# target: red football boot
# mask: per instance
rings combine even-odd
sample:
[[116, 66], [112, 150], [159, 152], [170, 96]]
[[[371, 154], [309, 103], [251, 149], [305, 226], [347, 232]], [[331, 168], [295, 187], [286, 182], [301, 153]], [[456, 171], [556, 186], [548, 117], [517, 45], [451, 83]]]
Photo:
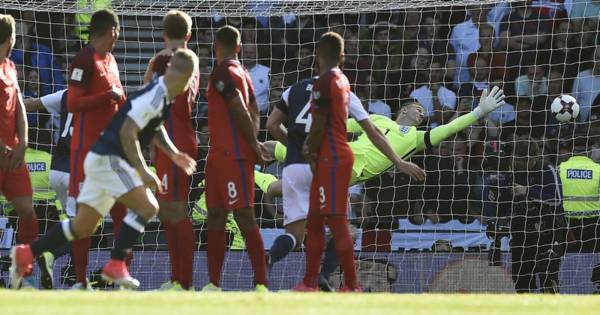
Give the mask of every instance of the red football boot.
[[319, 288], [317, 287], [311, 287], [304, 284], [304, 282], [301, 282], [295, 286], [292, 290], [294, 292], [319, 292]]
[[137, 289], [141, 283], [138, 280], [131, 277], [127, 269], [127, 267], [124, 261], [117, 260], [111, 259], [105, 266], [102, 273], [102, 278], [110, 283], [114, 282], [120, 286], [129, 289]]
[[32, 273], [34, 259], [29, 245], [20, 244], [12, 248], [10, 253], [11, 261], [11, 265], [9, 270], [10, 274], [11, 288], [16, 289], [20, 288], [24, 277], [30, 276]]

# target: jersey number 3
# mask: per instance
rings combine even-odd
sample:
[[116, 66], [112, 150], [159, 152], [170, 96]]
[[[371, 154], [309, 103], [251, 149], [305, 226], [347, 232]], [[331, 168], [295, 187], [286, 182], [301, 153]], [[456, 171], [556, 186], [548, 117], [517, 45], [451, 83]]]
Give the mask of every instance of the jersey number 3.
[[302, 109], [298, 115], [295, 120], [295, 123], [301, 125], [305, 125], [304, 129], [307, 134], [310, 130], [311, 125], [312, 121], [312, 116], [310, 112], [311, 102], [309, 101]]

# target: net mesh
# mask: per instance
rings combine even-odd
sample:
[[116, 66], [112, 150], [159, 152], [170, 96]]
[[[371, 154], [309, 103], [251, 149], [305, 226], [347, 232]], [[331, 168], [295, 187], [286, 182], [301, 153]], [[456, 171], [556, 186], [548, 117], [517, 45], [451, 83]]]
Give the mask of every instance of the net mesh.
[[[351, 221], [357, 228], [356, 254], [362, 281], [377, 291], [410, 292], [439, 291], [447, 292], [514, 291], [511, 271], [520, 290], [532, 290], [533, 282], [549, 291], [557, 281], [562, 292], [587, 293], [594, 291], [593, 268], [600, 260], [595, 254], [598, 238], [596, 215], [583, 219], [564, 219], [561, 210], [547, 204], [557, 198], [552, 184], [557, 176], [556, 167], [576, 153], [587, 151], [593, 159], [599, 161], [596, 123], [600, 90], [597, 45], [597, 5], [545, 0], [524, 2], [494, 1], [112, 1], [111, 7], [121, 18], [121, 36], [113, 53], [118, 61], [121, 80], [129, 93], [139, 88], [150, 58], [163, 48], [161, 18], [168, 9], [182, 9], [195, 19], [190, 47], [200, 56], [201, 93], [195, 113], [201, 158], [206, 156], [207, 142], [205, 89], [214, 61], [211, 45], [214, 31], [226, 22], [240, 28], [243, 41], [241, 59], [252, 74], [262, 118], [260, 141], [271, 139], [264, 127], [267, 115], [287, 87], [314, 74], [314, 48], [319, 36], [330, 29], [343, 35], [346, 47], [344, 69], [355, 92], [369, 112], [395, 118], [400, 105], [414, 98], [424, 106], [426, 120], [418, 129], [427, 130], [450, 122], [475, 107], [482, 90], [492, 84], [503, 87], [509, 104], [435, 147], [415, 154], [411, 160], [427, 170], [427, 180], [420, 184], [393, 170], [351, 188]], [[91, 12], [109, 3], [80, 1], [2, 1], [0, 11], [12, 14], [18, 21], [15, 59], [25, 97], [38, 97], [66, 88], [66, 73], [72, 58], [87, 39], [83, 25]], [[135, 250], [132, 271], [149, 290], [170, 278], [164, 231], [158, 221], [153, 219]], [[258, 192], [256, 211], [267, 248], [282, 231], [281, 199]], [[232, 251], [225, 262], [223, 287], [230, 289], [249, 289], [252, 281], [250, 264], [243, 251]], [[274, 266], [269, 278], [273, 289], [289, 289], [303, 275], [304, 259], [300, 250]], [[58, 131], [57, 118], [42, 111], [28, 114], [33, 143], [52, 152]], [[94, 272], [105, 263], [112, 243], [112, 225], [109, 217], [93, 239], [89, 271]], [[549, 110], [553, 99], [563, 93], [575, 96], [582, 110], [575, 121], [559, 124]], [[207, 283], [204, 222], [198, 215], [194, 222], [199, 245], [194, 265], [195, 287]], [[38, 215], [52, 224], [58, 216], [39, 199]], [[190, 210], [201, 208], [195, 201], [203, 191], [195, 188], [203, 174], [199, 171], [191, 196]], [[272, 163], [261, 170], [280, 177], [282, 164]], [[517, 185], [530, 188], [528, 203], [515, 194]], [[10, 219], [7, 226], [16, 226], [14, 212], [4, 203], [4, 214]], [[65, 256], [58, 260], [55, 272], [71, 263]], [[339, 275], [334, 273], [333, 282], [339, 284]]]

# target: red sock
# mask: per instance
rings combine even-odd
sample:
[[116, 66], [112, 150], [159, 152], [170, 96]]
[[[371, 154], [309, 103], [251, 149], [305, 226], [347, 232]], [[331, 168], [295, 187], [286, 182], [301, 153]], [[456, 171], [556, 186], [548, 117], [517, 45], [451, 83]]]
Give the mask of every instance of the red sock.
[[91, 245], [91, 240], [90, 236], [85, 238], [72, 241], [72, 254], [74, 261], [77, 282], [86, 283], [87, 281], [87, 273], [88, 257], [89, 249]]
[[321, 257], [324, 250], [325, 244], [324, 221], [324, 217], [318, 214], [311, 215], [309, 212], [306, 225], [307, 232], [305, 246], [306, 244], [306, 270], [303, 282], [306, 286], [313, 287], [317, 287], [320, 268]]
[[178, 264], [177, 268], [179, 273], [177, 279], [183, 288], [187, 289], [191, 287], [193, 280], [193, 254], [195, 246], [195, 237], [192, 224], [190, 218], [186, 218], [176, 223], [174, 227], [177, 245], [176, 249], [177, 253], [177, 259], [176, 263]]
[[220, 282], [221, 275], [221, 271], [224, 259], [226, 247], [225, 242], [226, 235], [224, 229], [208, 229], [207, 248], [207, 261], [209, 273], [209, 280], [214, 286], [219, 286]]
[[175, 229], [172, 223], [164, 221], [163, 225], [165, 229], [165, 234], [167, 242], [167, 246], [170, 258], [171, 268], [171, 281], [178, 281], [179, 277], [178, 262], [178, 251], [177, 249], [178, 241], [176, 238], [176, 234]]
[[343, 270], [345, 286], [349, 288], [354, 289], [359, 286], [354, 261], [354, 250], [351, 235], [348, 226], [348, 222], [345, 216], [330, 216], [327, 220], [335, 242], [336, 252], [337, 258]]
[[266, 264], [265, 255], [265, 251], [263, 242], [258, 225], [254, 225], [254, 227], [248, 230], [242, 232], [245, 239], [247, 251], [254, 271], [255, 284], [267, 285]]
[[[113, 222], [113, 237], [115, 241], [119, 233], [125, 216], [127, 212], [127, 208], [123, 205], [116, 202], [110, 211]], [[124, 260], [128, 268], [131, 264], [133, 256], [133, 250], [126, 256], [128, 257]]]
[[29, 244], [36, 239], [37, 239], [39, 231], [38, 223], [36, 215], [34, 213], [31, 218], [19, 218], [18, 227], [18, 234], [19, 242], [23, 244]]

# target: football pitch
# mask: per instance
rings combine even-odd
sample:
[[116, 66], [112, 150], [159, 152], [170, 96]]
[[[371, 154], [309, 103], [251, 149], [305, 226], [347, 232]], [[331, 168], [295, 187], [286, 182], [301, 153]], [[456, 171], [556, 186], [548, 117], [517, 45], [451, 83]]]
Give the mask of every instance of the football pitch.
[[121, 314], [126, 315], [146, 315], [157, 314], [164, 315], [241, 314], [245, 315], [288, 314], [377, 314], [381, 315], [394, 314], [487, 314], [546, 314], [596, 314], [600, 308], [600, 299], [594, 296], [559, 295], [471, 294], [344, 294], [320, 293], [305, 294], [295, 293], [210, 293], [188, 292], [139, 292], [123, 291], [101, 292], [39, 291], [17, 291], [1, 290], [0, 295], [0, 313], [14, 315], [20, 314], [95, 315]]

